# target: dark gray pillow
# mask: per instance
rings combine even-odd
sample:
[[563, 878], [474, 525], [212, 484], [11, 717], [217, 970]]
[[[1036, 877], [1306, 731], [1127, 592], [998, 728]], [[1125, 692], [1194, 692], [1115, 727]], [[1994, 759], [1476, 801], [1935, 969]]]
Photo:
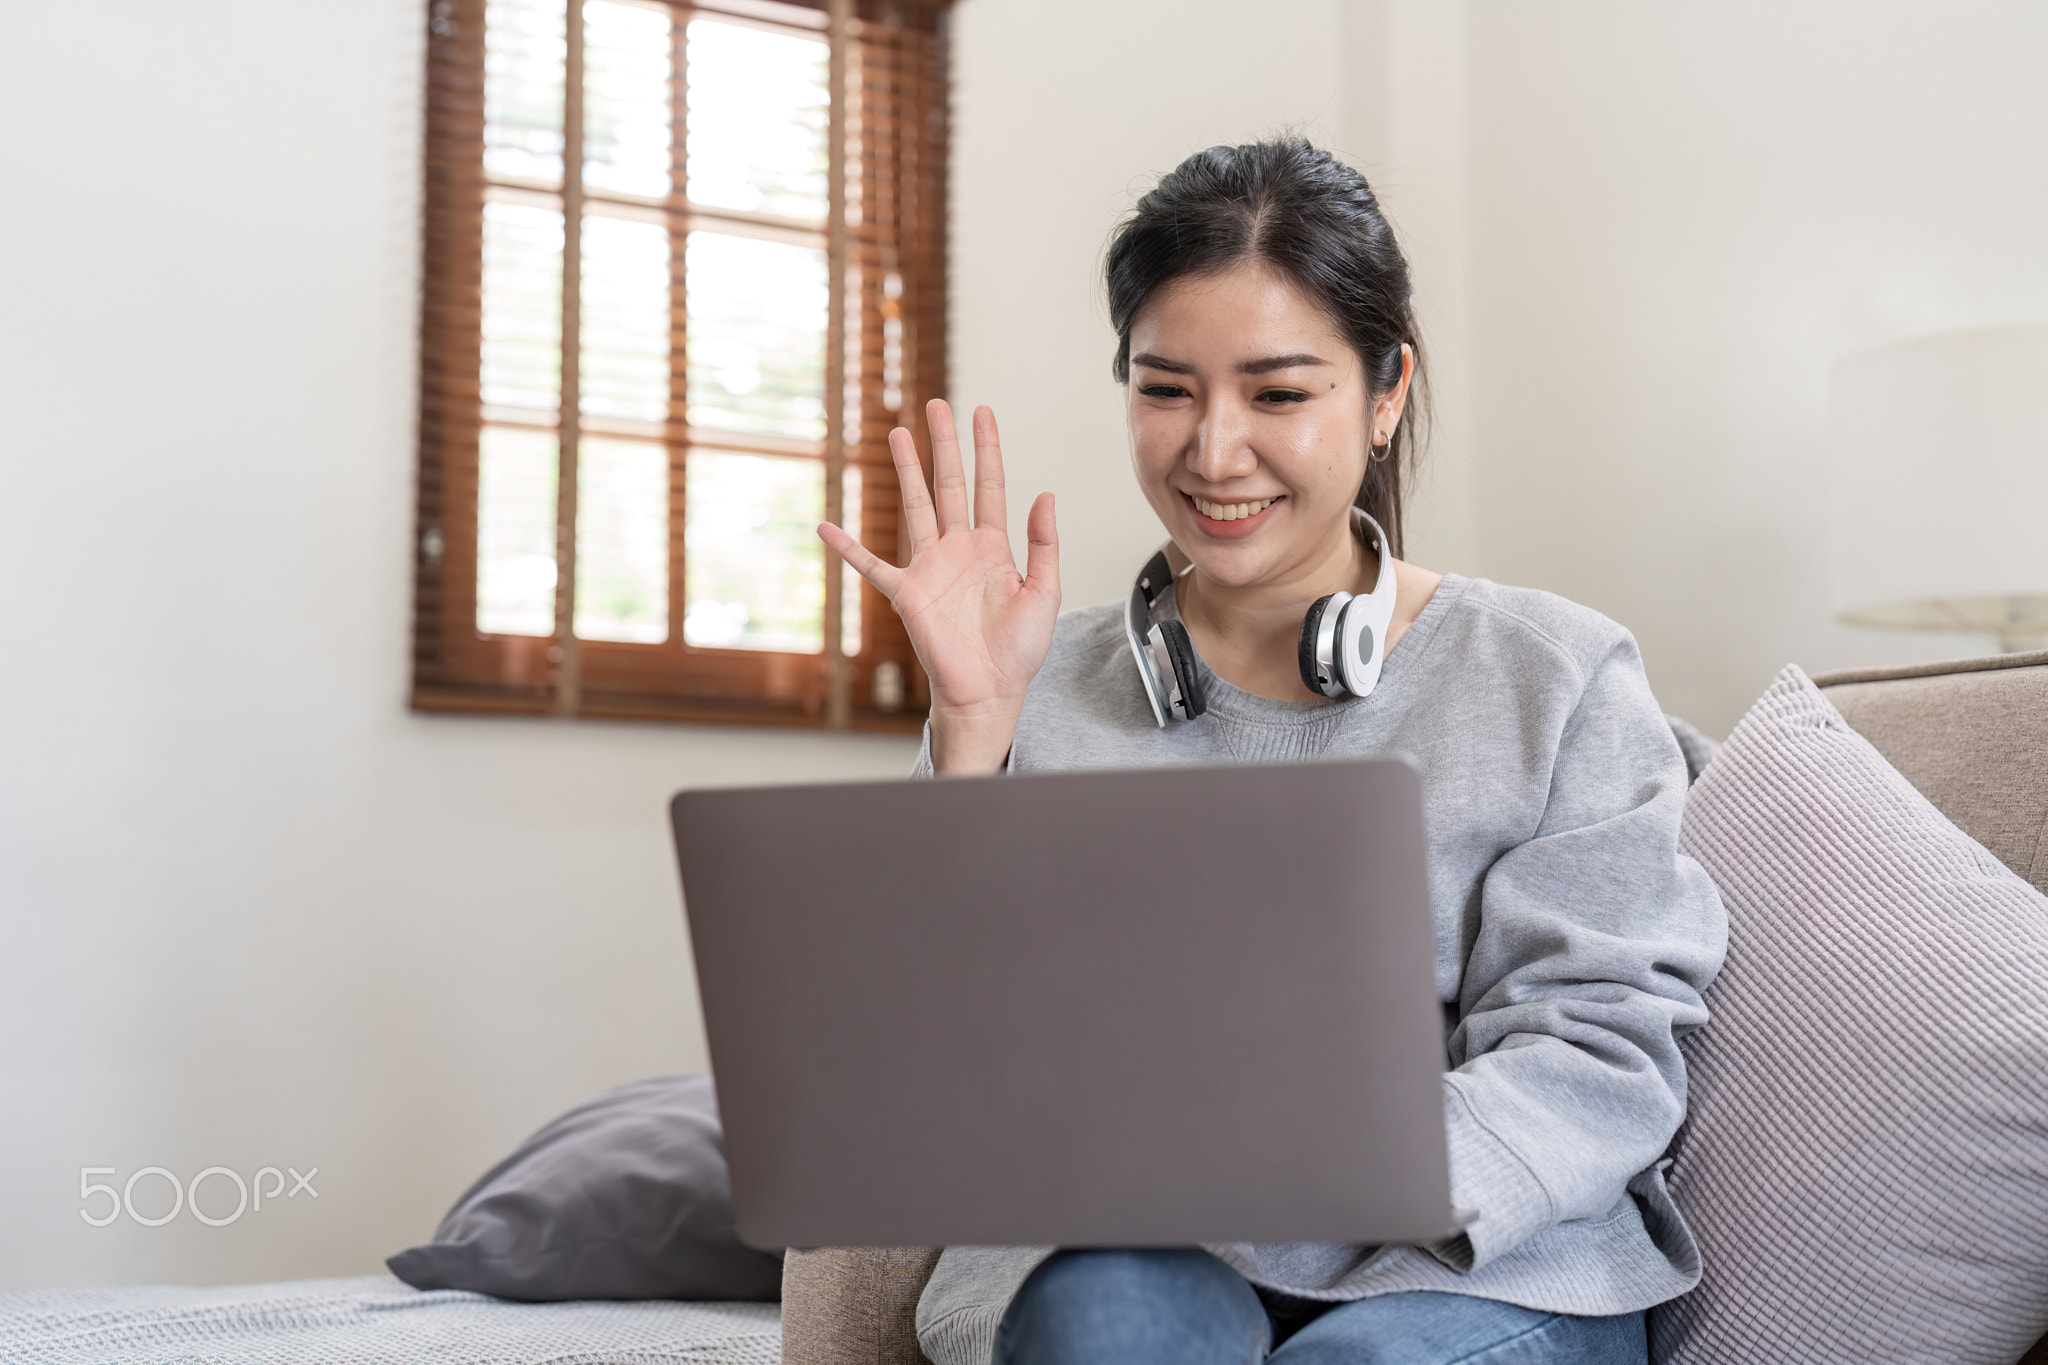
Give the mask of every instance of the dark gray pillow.
[[631, 1299], [772, 1300], [780, 1298], [781, 1254], [756, 1251], [738, 1241], [715, 1096], [708, 1076], [647, 1079], [610, 1090], [556, 1118], [480, 1178], [454, 1205], [429, 1243], [400, 1252], [386, 1261], [393, 1275], [419, 1289], [469, 1289], [513, 1300]]

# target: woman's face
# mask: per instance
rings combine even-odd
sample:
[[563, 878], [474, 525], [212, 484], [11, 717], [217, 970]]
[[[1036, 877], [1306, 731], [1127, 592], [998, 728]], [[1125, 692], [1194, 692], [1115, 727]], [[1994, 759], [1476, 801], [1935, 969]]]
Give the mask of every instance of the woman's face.
[[[1360, 360], [1326, 314], [1288, 279], [1263, 267], [1248, 264], [1222, 274], [1178, 279], [1156, 291], [1133, 320], [1127, 410], [1134, 468], [1146, 496], [1172, 538], [1209, 579], [1226, 586], [1280, 585], [1322, 571], [1336, 554], [1350, 558], [1349, 508], [1365, 472], [1375, 412]], [[1399, 395], [1377, 413], [1386, 432], [1399, 417]]]

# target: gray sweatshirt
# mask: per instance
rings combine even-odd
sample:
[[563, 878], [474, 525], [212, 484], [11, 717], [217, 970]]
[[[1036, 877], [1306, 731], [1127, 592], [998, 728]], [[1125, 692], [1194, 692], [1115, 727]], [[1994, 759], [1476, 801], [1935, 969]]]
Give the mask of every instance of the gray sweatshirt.
[[[1700, 1278], [1699, 1250], [1664, 1187], [1662, 1153], [1685, 1114], [1685, 1072], [1676, 1039], [1707, 1021], [1700, 995], [1722, 963], [1727, 923], [1713, 884], [1676, 846], [1687, 772], [1679, 748], [1652, 695], [1632, 636], [1608, 618], [1552, 595], [1449, 575], [1388, 658], [1377, 688], [1367, 699], [1278, 701], [1243, 692], [1203, 668], [1209, 713], [1159, 730], [1152, 718], [1122, 633], [1120, 602], [1062, 614], [1048, 659], [1029, 689], [1009, 761], [1014, 771], [1273, 762], [1388, 754], [1404, 756], [1421, 772], [1436, 944], [1436, 982], [1447, 1020], [1445, 1099], [1453, 1205], [1479, 1214], [1461, 1236], [1433, 1246], [1218, 1245], [1208, 1249], [1261, 1286], [1331, 1302], [1409, 1290], [1452, 1291], [1562, 1313], [1601, 1315], [1641, 1310], [1689, 1290]], [[946, 1249], [918, 1305], [919, 1343], [936, 1365], [985, 1365], [1009, 1298], [1050, 1249], [955, 1247]], [[916, 771], [930, 774], [929, 741]]]

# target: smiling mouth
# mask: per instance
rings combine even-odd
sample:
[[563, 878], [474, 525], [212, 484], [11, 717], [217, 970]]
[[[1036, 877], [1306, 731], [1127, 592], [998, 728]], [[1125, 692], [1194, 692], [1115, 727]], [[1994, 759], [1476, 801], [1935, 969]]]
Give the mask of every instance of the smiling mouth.
[[1282, 499], [1275, 497], [1245, 502], [1219, 503], [1191, 495], [1186, 495], [1200, 514], [1213, 520], [1229, 522], [1257, 515]]

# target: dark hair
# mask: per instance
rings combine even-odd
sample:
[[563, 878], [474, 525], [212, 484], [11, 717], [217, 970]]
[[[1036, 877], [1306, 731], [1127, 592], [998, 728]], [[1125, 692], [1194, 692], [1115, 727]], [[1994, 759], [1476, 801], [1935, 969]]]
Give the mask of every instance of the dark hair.
[[1399, 385], [1404, 343], [1414, 352], [1414, 370], [1407, 410], [1381, 459], [1368, 456], [1365, 475], [1354, 501], [1383, 525], [1396, 556], [1402, 553], [1404, 484], [1412, 474], [1416, 448], [1408, 433], [1429, 414], [1420, 340], [1412, 311], [1409, 268], [1373, 192], [1361, 174], [1299, 136], [1217, 147], [1191, 155], [1146, 193], [1110, 238], [1105, 267], [1110, 318], [1119, 336], [1113, 371], [1118, 383], [1129, 382], [1130, 332], [1136, 314], [1157, 289], [1181, 277], [1218, 273], [1245, 261], [1276, 268], [1323, 307], [1362, 361], [1372, 400]]

